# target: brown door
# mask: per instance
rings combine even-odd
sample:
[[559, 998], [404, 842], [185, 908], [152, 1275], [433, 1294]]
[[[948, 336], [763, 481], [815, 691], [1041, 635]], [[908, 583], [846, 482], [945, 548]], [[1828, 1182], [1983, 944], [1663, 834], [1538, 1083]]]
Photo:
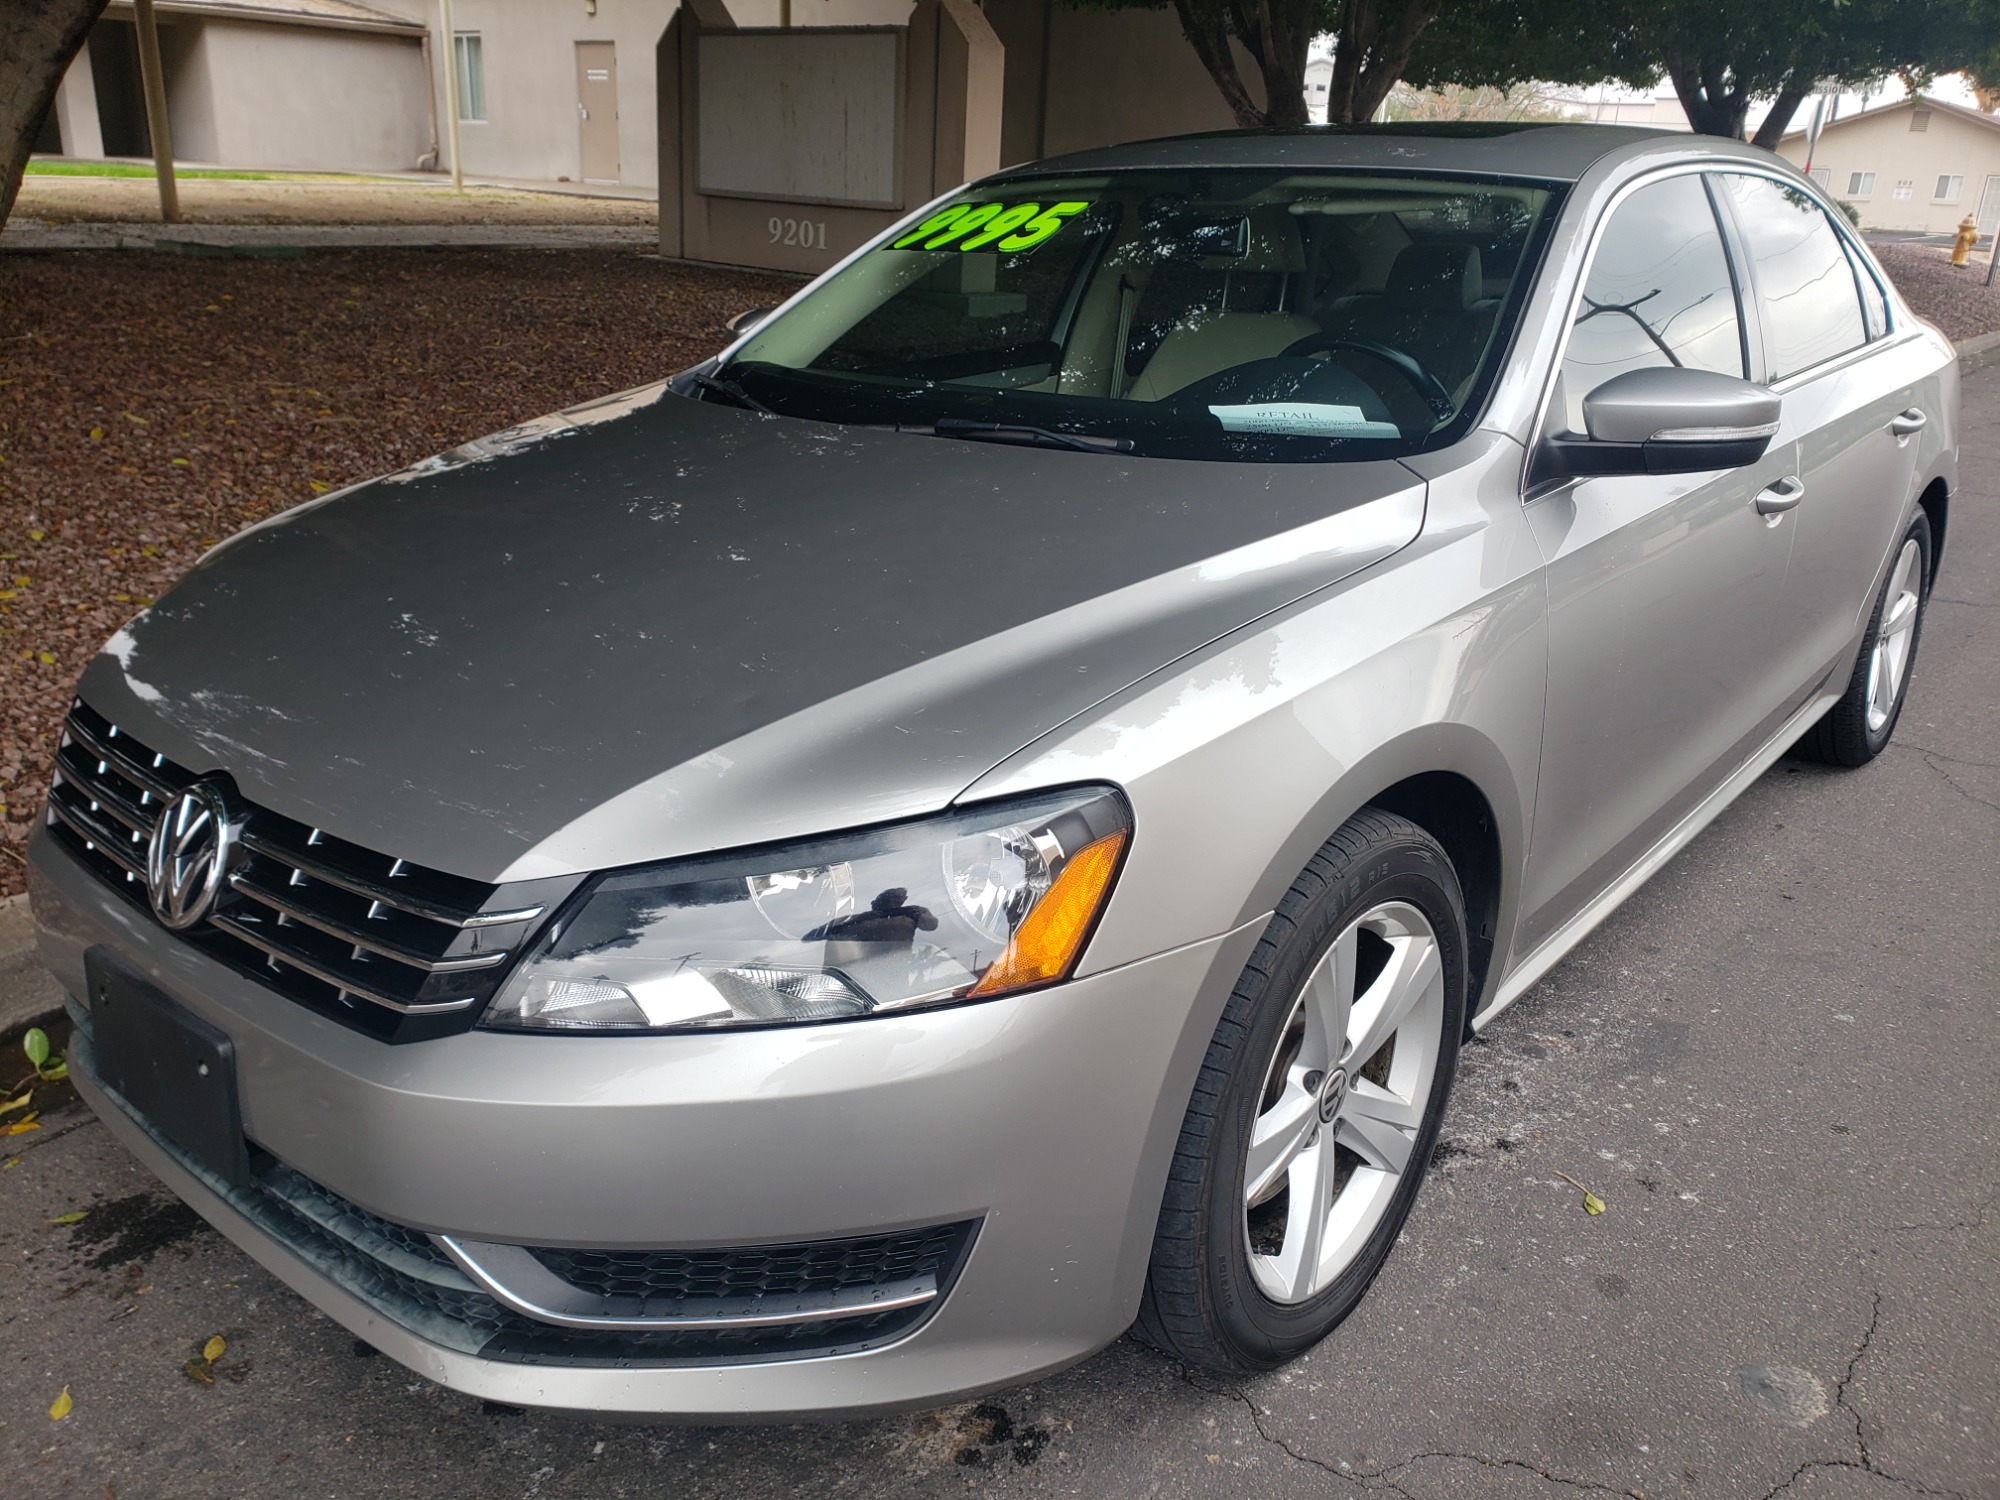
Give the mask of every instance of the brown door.
[[580, 177], [585, 182], [613, 183], [620, 181], [615, 44], [610, 42], [580, 42], [576, 44], [580, 146]]

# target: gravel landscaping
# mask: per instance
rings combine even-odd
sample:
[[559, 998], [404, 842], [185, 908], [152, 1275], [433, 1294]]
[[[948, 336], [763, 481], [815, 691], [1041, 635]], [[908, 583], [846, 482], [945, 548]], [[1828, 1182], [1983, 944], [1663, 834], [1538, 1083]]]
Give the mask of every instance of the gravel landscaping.
[[702, 359], [725, 342], [724, 320], [747, 307], [775, 301], [796, 283], [784, 278], [693, 268], [636, 255], [587, 252], [372, 251], [285, 259], [201, 259], [133, 252], [0, 258], [0, 720], [0, 897], [23, 889], [25, 837], [40, 809], [47, 770], [72, 682], [102, 641], [218, 540], [273, 512], [530, 417], [657, 378]]
[[[247, 524], [316, 495], [544, 412], [657, 378], [701, 359], [724, 343], [723, 320], [748, 306], [774, 301], [794, 284], [782, 278], [681, 266], [638, 255], [598, 252], [373, 250], [278, 259], [188, 258], [131, 251], [0, 258], [0, 722], [0, 897], [22, 890], [26, 833], [39, 813], [47, 768], [71, 685], [100, 642], [218, 541]], [[2000, 289], [1981, 286], [1983, 271], [1954, 271], [1928, 246], [1889, 246], [1877, 252], [1919, 311], [1959, 339], [2000, 328]]]
[[1974, 251], [1973, 264], [1962, 269], [1950, 266], [1948, 251], [1939, 247], [1913, 244], [1873, 246], [1874, 253], [1916, 311], [1957, 341], [2000, 330], [2000, 276], [1991, 288], [1984, 283], [1990, 246], [1989, 241]]

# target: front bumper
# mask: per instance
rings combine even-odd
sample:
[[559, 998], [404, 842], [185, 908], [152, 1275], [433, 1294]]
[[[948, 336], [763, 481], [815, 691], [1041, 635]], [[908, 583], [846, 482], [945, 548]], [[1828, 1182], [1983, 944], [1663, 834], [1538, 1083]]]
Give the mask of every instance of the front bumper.
[[920, 1015], [767, 1032], [648, 1038], [542, 1037], [480, 1032], [392, 1047], [322, 1018], [180, 943], [41, 836], [31, 846], [31, 890], [45, 960], [73, 996], [85, 994], [83, 953], [100, 943], [235, 1041], [245, 1134], [285, 1167], [390, 1225], [498, 1244], [632, 1250], [774, 1244], [977, 1221], [979, 1232], [946, 1295], [906, 1337], [851, 1352], [713, 1363], [507, 1361], [452, 1347], [376, 1292], [278, 1235], [250, 1202], [206, 1179], [96, 1081], [85, 1044], [74, 1071], [80, 1090], [129, 1150], [251, 1256], [337, 1321], [419, 1373], [451, 1388], [514, 1405], [656, 1418], [773, 1420], [933, 1405], [1032, 1377], [1084, 1358], [1127, 1328], [1137, 1306], [1167, 1164], [1201, 1057], [1262, 922], [1047, 991]]

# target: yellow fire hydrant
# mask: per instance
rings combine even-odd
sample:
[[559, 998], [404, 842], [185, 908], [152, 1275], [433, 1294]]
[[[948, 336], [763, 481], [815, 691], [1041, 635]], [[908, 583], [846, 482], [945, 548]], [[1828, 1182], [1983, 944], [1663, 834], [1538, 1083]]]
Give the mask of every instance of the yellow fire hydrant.
[[1970, 253], [1979, 236], [1978, 229], [1972, 216], [1968, 214], [1957, 227], [1950, 260], [1951, 265], [1961, 267], [1968, 266]]

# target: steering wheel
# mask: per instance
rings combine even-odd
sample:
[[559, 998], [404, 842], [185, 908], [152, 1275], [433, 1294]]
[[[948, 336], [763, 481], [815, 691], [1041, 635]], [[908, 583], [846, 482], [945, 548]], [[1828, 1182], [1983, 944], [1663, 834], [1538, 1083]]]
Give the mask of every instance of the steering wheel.
[[1294, 358], [1341, 349], [1354, 350], [1374, 357], [1389, 365], [1407, 381], [1433, 411], [1439, 421], [1447, 421], [1456, 414], [1456, 406], [1450, 393], [1437, 377], [1410, 355], [1378, 342], [1348, 338], [1326, 333], [1314, 333], [1298, 339], [1283, 349], [1279, 357]]

